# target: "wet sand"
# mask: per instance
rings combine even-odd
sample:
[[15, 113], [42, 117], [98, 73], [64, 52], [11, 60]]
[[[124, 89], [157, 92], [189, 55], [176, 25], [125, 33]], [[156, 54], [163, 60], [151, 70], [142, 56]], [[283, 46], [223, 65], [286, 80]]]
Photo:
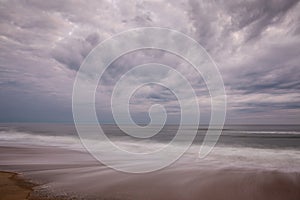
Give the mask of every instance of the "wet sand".
[[205, 168], [204, 166], [188, 163], [186, 165], [172, 166], [166, 169], [146, 174], [130, 174], [118, 172], [101, 165], [88, 154], [81, 152], [59, 148], [43, 147], [8, 147], [2, 146], [0, 157], [0, 169], [10, 171], [20, 172], [32, 181], [38, 185], [29, 185], [13, 173], [1, 173], [1, 177], [0, 200], [20, 200], [24, 199], [35, 200], [47, 200], [76, 199], [104, 199], [135, 200], [139, 199], [156, 200], [170, 199], [175, 200], [197, 200], [201, 199], [210, 200], [238, 199], [251, 200], [265, 200], [269, 199], [276, 200], [300, 200], [300, 172], [288, 172], [261, 168], [253, 169], [231, 167], [223, 168]]
[[[108, 199], [167, 199], [195, 199], [219, 200], [226, 199], [267, 200], [267, 199], [282, 200], [287, 199], [292, 200], [296, 200], [300, 199], [300, 178], [299, 174], [290, 174], [275, 172], [258, 172], [232, 171], [228, 171], [210, 172], [200, 175], [195, 172], [180, 172], [169, 174], [151, 176], [147, 175], [136, 177], [125, 182], [121, 181], [110, 187], [90, 199], [97, 199], [101, 198]], [[0, 172], [0, 200], [57, 200], [78, 199], [73, 197], [63, 196], [59, 197], [54, 194], [47, 194], [53, 197], [33, 194], [33, 189], [35, 185], [22, 179], [16, 173]], [[199, 178], [197, 178], [190, 182], [185, 182], [184, 177], [192, 175]], [[165, 184], [169, 181], [169, 185]], [[118, 177], [113, 178], [118, 179]]]

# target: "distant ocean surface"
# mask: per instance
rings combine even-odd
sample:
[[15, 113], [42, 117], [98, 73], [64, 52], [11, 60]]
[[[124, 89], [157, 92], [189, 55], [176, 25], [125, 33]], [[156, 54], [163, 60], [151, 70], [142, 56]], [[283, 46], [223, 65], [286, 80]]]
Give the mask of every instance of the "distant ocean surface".
[[[225, 125], [217, 144], [209, 155], [202, 160], [197, 156], [202, 142], [207, 130], [207, 126], [199, 126], [198, 133], [193, 144], [183, 156], [173, 165], [161, 171], [146, 175], [136, 176], [125, 174], [106, 168], [89, 155], [81, 143], [79, 137], [73, 124], [13, 123], [7, 124], [1, 123], [0, 128], [0, 170], [4, 170], [22, 172], [33, 180], [43, 184], [41, 190], [50, 188], [57, 193], [65, 194], [74, 193], [78, 196], [77, 192], [96, 198], [101, 197], [117, 198], [116, 194], [127, 194], [134, 199], [145, 199], [140, 191], [149, 192], [148, 187], [152, 188], [159, 187], [152, 190], [153, 199], [199, 199], [199, 197], [207, 197], [207, 187], [214, 190], [216, 185], [224, 181], [225, 185], [232, 182], [232, 187], [228, 184], [228, 189], [221, 191], [222, 195], [228, 195], [249, 189], [251, 195], [249, 187], [254, 190], [267, 184], [271, 184], [275, 187], [278, 181], [283, 177], [288, 187], [296, 191], [300, 191], [300, 125]], [[102, 125], [105, 134], [114, 142], [123, 148], [136, 153], [156, 150], [167, 144], [173, 137], [178, 129], [178, 125], [167, 125], [156, 135], [150, 139], [135, 139], [125, 134], [115, 125]], [[187, 196], [170, 196], [175, 190]], [[235, 199], [246, 199], [248, 193], [242, 193]], [[300, 194], [290, 192], [292, 199], [298, 199]], [[203, 188], [203, 192], [198, 194], [185, 191], [200, 191], [199, 188]], [[93, 187], [82, 187], [83, 183], [89, 185], [92, 181]], [[283, 191], [283, 198], [277, 199], [286, 199], [287, 192]], [[185, 125], [186, 133], [191, 127]], [[210, 178], [212, 182], [204, 182]], [[110, 158], [117, 160], [125, 158]], [[280, 172], [288, 175], [276, 174]], [[118, 193], [114, 193], [118, 187]], [[139, 188], [139, 190], [131, 189], [132, 188]], [[213, 183], [211, 186], [205, 184]], [[158, 187], [157, 182], [161, 183]], [[214, 174], [209, 176], [206, 174]]]
[[[300, 125], [225, 125], [223, 128], [222, 133], [218, 141], [217, 146], [238, 147], [243, 147], [281, 149], [296, 149], [300, 150]], [[2, 123], [0, 126], [0, 141], [30, 142], [34, 145], [43, 144], [43, 141], [48, 143], [53, 140], [53, 145], [60, 143], [71, 141], [78, 137], [74, 124], [32, 123], [14, 123], [6, 124]], [[166, 125], [159, 133], [150, 139], [152, 141], [167, 143], [175, 136], [178, 126], [176, 125]], [[132, 139], [117, 127], [119, 126], [106, 124], [101, 126], [105, 133], [110, 138], [118, 138], [124, 141]], [[208, 127], [204, 125], [199, 127], [194, 143], [200, 145], [206, 133]], [[190, 126], [185, 126], [184, 129], [189, 130]]]

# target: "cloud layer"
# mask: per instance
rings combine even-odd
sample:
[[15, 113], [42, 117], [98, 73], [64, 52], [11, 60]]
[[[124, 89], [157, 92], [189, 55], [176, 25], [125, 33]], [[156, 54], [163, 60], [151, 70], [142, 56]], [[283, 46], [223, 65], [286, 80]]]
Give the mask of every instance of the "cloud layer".
[[[212, 1], [173, 1], [169, 0], [139, 1], [104, 0], [78, 1], [64, 0], [66, 1], [3, 0], [0, 4], [0, 108], [1, 115], [0, 121], [72, 121], [71, 102], [73, 82], [77, 71], [83, 60], [98, 43], [119, 32], [138, 27], [151, 26], [171, 28], [182, 32], [197, 40], [209, 53], [218, 66], [223, 77], [228, 97], [228, 123], [299, 123], [300, 115], [300, 74], [299, 70], [300, 56], [300, 1], [288, 0]], [[113, 122], [108, 107], [112, 88], [122, 74], [136, 65], [155, 61], [175, 68], [187, 77], [196, 91], [199, 100], [204, 122], [208, 123], [209, 113], [207, 107], [209, 96], [204, 82], [185, 61], [171, 54], [156, 50], [146, 50], [139, 52], [134, 52], [123, 56], [112, 64], [106, 73], [97, 94], [97, 103], [101, 122]], [[148, 106], [159, 102], [166, 106], [171, 116], [170, 122], [177, 121], [180, 110], [173, 94], [165, 88], [151, 85], [137, 91], [131, 100], [131, 110], [135, 118], [142, 122], [149, 120], [147, 113]]]

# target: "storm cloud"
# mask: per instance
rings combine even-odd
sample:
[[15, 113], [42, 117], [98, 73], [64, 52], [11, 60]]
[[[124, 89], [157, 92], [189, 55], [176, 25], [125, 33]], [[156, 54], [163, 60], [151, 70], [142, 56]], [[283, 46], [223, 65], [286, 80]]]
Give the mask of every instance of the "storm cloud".
[[[133, 28], [149, 26], [171, 28], [184, 33], [198, 41], [207, 51], [218, 66], [225, 85], [228, 104], [227, 123], [299, 123], [300, 115], [300, 83], [299, 79], [300, 49], [300, 2], [293, 0], [268, 0], [230, 1], [218, 0], [211, 1], [181, 0], [130, 1], [112, 0], [71, 1], [1, 0], [0, 8], [0, 121], [72, 121], [71, 103], [73, 82], [81, 63], [93, 48], [102, 41], [120, 32]], [[101, 121], [105, 123], [114, 122], [108, 109], [111, 92], [119, 77], [134, 66], [151, 62], [163, 63], [176, 69], [186, 77], [196, 91], [205, 123], [209, 120], [209, 109], [210, 97], [203, 80], [186, 61], [167, 52], [155, 50], [146, 50], [138, 52], [132, 52], [121, 57], [113, 63], [105, 73], [96, 97]], [[141, 122], [148, 121], [147, 114], [149, 106], [158, 103], [165, 105], [170, 114], [175, 116], [180, 114], [179, 106], [173, 93], [164, 88], [155, 86], [148, 86], [137, 91], [131, 100], [131, 113]]]

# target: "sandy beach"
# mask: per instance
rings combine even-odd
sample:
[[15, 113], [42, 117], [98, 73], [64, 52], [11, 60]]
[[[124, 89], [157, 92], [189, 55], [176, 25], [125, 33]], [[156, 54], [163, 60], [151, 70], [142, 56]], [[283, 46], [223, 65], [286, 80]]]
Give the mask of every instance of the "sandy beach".
[[75, 199], [73, 198], [68, 198], [67, 196], [63, 197], [59, 197], [55, 195], [52, 195], [56, 197], [54, 198], [53, 198], [49, 196], [43, 196], [42, 194], [36, 193], [34, 192], [36, 192], [34, 188], [38, 186], [38, 185], [33, 183], [28, 180], [24, 179], [21, 175], [14, 172], [0, 171], [0, 200], [66, 200]]
[[18, 174], [9, 172], [0, 172], [0, 200], [23, 200], [28, 199], [30, 198], [30, 194], [33, 190], [33, 188], [35, 185], [29, 182], [27, 182], [19, 177], [18, 178]]

